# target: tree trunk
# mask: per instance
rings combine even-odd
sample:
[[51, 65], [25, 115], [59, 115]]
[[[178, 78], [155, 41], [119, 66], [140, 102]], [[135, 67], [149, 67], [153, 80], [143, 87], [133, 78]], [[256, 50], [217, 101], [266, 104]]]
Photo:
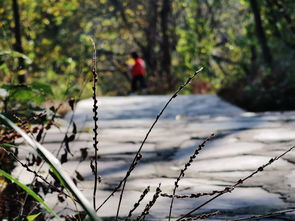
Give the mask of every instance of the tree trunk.
[[155, 75], [155, 72], [157, 72], [157, 54], [155, 53], [155, 49], [157, 38], [157, 32], [158, 12], [158, 0], [149, 0], [148, 3], [147, 19], [148, 21], [147, 28], [145, 29], [145, 33], [147, 41], [146, 47], [144, 49], [143, 54], [148, 68], [150, 72], [150, 74]]
[[[12, 0], [13, 5], [13, 9], [14, 25], [15, 25], [14, 30], [15, 39], [14, 50], [20, 53], [23, 53], [24, 51], [22, 46], [21, 35], [21, 30], [20, 19], [18, 1], [16, 0]], [[19, 73], [19, 71], [24, 69], [24, 59], [21, 57], [19, 57], [18, 60], [18, 67], [17, 69]], [[25, 83], [26, 79], [25, 75], [23, 74], [19, 74], [18, 72], [18, 80], [20, 84], [21, 84]]]
[[256, 30], [256, 34], [260, 44], [262, 51], [265, 63], [271, 65], [272, 63], [272, 55], [269, 48], [267, 44], [267, 40], [265, 34], [262, 24], [262, 22], [259, 8], [256, 0], [250, 0], [250, 4], [254, 15], [254, 19]]
[[[171, 45], [169, 35], [169, 28], [168, 30], [169, 24], [169, 17], [171, 14], [171, 0], [163, 0], [162, 5], [161, 14], [160, 12], [161, 19], [161, 23], [162, 39], [160, 47], [161, 49], [161, 68], [164, 75], [164, 76], [163, 80], [167, 81], [167, 84], [168, 89], [173, 89], [173, 82], [174, 82], [173, 78], [171, 74]], [[166, 84], [162, 84], [165, 85], [167, 85]]]

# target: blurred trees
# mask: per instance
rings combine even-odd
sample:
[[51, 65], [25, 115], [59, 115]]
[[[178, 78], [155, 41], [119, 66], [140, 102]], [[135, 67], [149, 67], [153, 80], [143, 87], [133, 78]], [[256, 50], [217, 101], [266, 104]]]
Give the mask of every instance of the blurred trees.
[[[65, 36], [73, 31], [73, 27], [68, 27], [70, 18], [73, 14], [78, 4], [75, 8], [75, 1], [44, 1], [8, 0], [3, 0], [0, 4], [0, 13], [1, 17], [0, 24], [0, 35], [1, 39], [0, 44], [1, 51], [8, 52], [2, 54], [0, 58], [0, 63], [1, 79], [3, 83], [8, 83], [12, 84], [17, 83], [18, 76], [28, 75], [28, 82], [38, 80], [44, 83], [57, 84], [58, 80], [63, 81], [63, 83], [59, 85], [59, 89], [64, 89], [69, 78], [76, 73], [73, 73], [78, 61], [79, 60], [70, 58], [77, 52], [77, 48], [74, 54], [70, 53], [72, 43], [67, 45], [69, 38]], [[26, 65], [20, 64], [19, 60], [24, 58], [22, 56], [17, 58], [10, 52], [15, 51], [25, 54], [32, 63]], [[18, 5], [19, 11], [19, 16], [15, 17], [16, 5]], [[76, 34], [71, 34], [72, 39], [78, 38]], [[69, 46], [67, 51], [62, 49]]]
[[[244, 108], [252, 110], [283, 110], [295, 108], [295, 101], [288, 96], [295, 92], [294, 81], [295, 79], [294, 66], [291, 61], [295, 58], [293, 43], [295, 39], [294, 30], [294, 18], [295, 2], [291, 0], [266, 0], [260, 1], [253, 0], [249, 1], [241, 2], [248, 7], [249, 22], [246, 26], [246, 32], [242, 42], [238, 42], [239, 50], [247, 50], [245, 56], [239, 58], [240, 61], [245, 62], [247, 68], [244, 68], [244, 77], [241, 72], [234, 75], [240, 78], [227, 85], [223, 85], [223, 89], [220, 93], [232, 102], [242, 105]], [[237, 96], [231, 96], [233, 92]]]
[[[177, 85], [199, 66], [205, 66], [205, 71], [202, 75], [202, 81], [209, 83], [213, 89], [231, 101], [258, 110], [267, 109], [294, 108], [295, 104], [287, 95], [294, 92], [295, 70], [294, 62], [295, 34], [295, 2], [291, 0], [226, 0], [222, 1], [208, 0], [140, 0], [136, 1], [126, 0], [52, 0], [48, 1], [16, 0], [1, 0], [0, 5], [0, 78], [3, 83], [16, 83], [19, 75], [27, 74], [28, 82], [37, 81], [50, 84], [55, 88], [54, 93], [61, 97], [71, 93], [78, 93], [78, 88], [86, 88], [85, 97], [91, 86], [89, 82], [89, 68], [92, 49], [88, 36], [92, 36], [97, 44], [98, 68], [100, 72], [100, 89], [102, 94], [123, 95], [129, 92], [128, 70], [126, 63], [130, 52], [136, 50], [140, 52], [147, 64], [149, 86], [151, 93], [165, 93], [174, 90]], [[14, 6], [17, 2], [19, 7], [19, 25]], [[14, 51], [22, 53], [17, 55]]]

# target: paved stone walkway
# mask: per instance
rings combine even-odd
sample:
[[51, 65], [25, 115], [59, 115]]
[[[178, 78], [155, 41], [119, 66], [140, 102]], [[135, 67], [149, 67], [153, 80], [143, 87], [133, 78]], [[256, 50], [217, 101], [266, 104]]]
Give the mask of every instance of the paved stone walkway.
[[[212, 133], [216, 134], [215, 138], [208, 142], [193, 164], [189, 168], [179, 183], [177, 194], [189, 194], [217, 190], [221, 190], [253, 172], [260, 166], [268, 162], [270, 158], [279, 155], [295, 144], [295, 112], [289, 112], [249, 113], [225, 102], [213, 95], [193, 95], [189, 96], [179, 96], [173, 100], [152, 132], [142, 150], [143, 158], [128, 180], [125, 191], [120, 215], [126, 216], [145, 188], [150, 185], [151, 191], [134, 214], [138, 215], [143, 209], [145, 205], [151, 198], [160, 182], [162, 192], [171, 194], [175, 180], [189, 157], [203, 140]], [[102, 177], [102, 182], [99, 186], [98, 201], [102, 202], [123, 177], [148, 130], [162, 107], [170, 96], [130, 96], [128, 97], [107, 97], [99, 98], [99, 172]], [[283, 210], [294, 207], [295, 199], [295, 152], [291, 152], [233, 191], [218, 198], [198, 211], [198, 213], [211, 212], [217, 210], [221, 212], [214, 220], [222, 220], [233, 219], [250, 215], [264, 214], [279, 210]], [[84, 177], [84, 181], [79, 181], [78, 186], [90, 200], [93, 189], [93, 177], [90, 170], [89, 161], [79, 162], [80, 148], [89, 147], [89, 155], [93, 157], [92, 144], [92, 99], [78, 102], [74, 116], [74, 120], [78, 127], [80, 132], [78, 137], [71, 147], [76, 156], [63, 165], [68, 172], [75, 177], [75, 170], [79, 171]], [[201, 204], [211, 197], [202, 197], [197, 199], [176, 199], [173, 209], [172, 216], [176, 218]], [[160, 197], [150, 212], [146, 220], [167, 220], [169, 209], [170, 199]], [[98, 214], [108, 220], [115, 215], [119, 194], [117, 193], [99, 210]], [[63, 138], [58, 130], [48, 133], [45, 145], [52, 151], [57, 151], [59, 143]], [[278, 217], [264, 220], [295, 220], [295, 212]], [[66, 119], [72, 118], [70, 113]]]

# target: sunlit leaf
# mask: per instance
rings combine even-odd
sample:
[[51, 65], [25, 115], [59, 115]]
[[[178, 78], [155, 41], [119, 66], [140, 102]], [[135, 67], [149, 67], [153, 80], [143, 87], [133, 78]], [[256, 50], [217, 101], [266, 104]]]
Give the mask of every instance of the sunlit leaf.
[[39, 213], [32, 215], [27, 216], [27, 221], [34, 221], [41, 213], [40, 211]]

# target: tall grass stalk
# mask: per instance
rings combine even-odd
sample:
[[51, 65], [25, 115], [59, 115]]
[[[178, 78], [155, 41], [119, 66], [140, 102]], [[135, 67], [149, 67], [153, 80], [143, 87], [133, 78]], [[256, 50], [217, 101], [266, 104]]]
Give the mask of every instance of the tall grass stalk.
[[291, 209], [289, 209], [277, 211], [270, 213], [262, 215], [258, 215], [250, 216], [238, 219], [230, 220], [228, 221], [237, 221], [254, 220], [259, 220], [261, 219], [273, 217], [286, 214], [287, 213], [294, 213], [295, 209], [293, 208]]
[[[26, 164], [20, 161], [13, 153], [6, 150], [7, 149], [2, 148], [7, 154], [10, 157], [17, 162], [24, 168], [29, 172], [33, 174], [34, 174], [35, 178], [39, 178], [40, 179], [45, 183], [51, 188], [58, 192], [60, 194], [62, 194], [67, 197], [71, 198], [71, 196], [66, 193], [61, 189], [60, 189], [52, 184], [45, 178], [38, 173], [39, 171], [38, 172], [33, 170]], [[14, 145], [9, 145], [12, 146]], [[0, 145], [2, 145], [1, 143]]]
[[98, 158], [98, 102], [96, 97], [97, 95], [96, 90], [96, 86], [98, 79], [98, 75], [96, 71], [96, 46], [94, 41], [91, 37], [90, 40], [91, 40], [93, 47], [94, 51], [93, 53], [92, 64], [93, 84], [93, 88], [92, 86], [93, 92], [93, 96], [92, 94], [93, 102], [93, 116], [94, 124], [93, 131], [94, 133], [93, 138], [94, 158], [94, 167], [92, 172], [94, 173], [94, 178], [93, 199], [93, 207], [95, 211], [96, 209], [96, 196], [98, 181], [98, 162], [97, 164]]
[[155, 125], [156, 125], [158, 121], [166, 109], [173, 99], [177, 97], [180, 92], [203, 70], [203, 68], [202, 66], [199, 70], [195, 71], [195, 72], [192, 76], [188, 78], [186, 82], [178, 88], [178, 89], [170, 98], [156, 117], [155, 121], [154, 121], [146, 135], [141, 144], [136, 154], [134, 159], [129, 168], [124, 178], [120, 183], [117, 188], [114, 191], [109, 197], [111, 197], [120, 187], [123, 183], [122, 189], [120, 195], [117, 211], [116, 217], [116, 221], [118, 219], [120, 208], [123, 196], [123, 195], [127, 180], [131, 173], [135, 168], [138, 163], [141, 159], [142, 158], [141, 151]]
[[36, 150], [42, 159], [48, 163], [53, 171], [58, 177], [63, 185], [71, 192], [77, 201], [81, 206], [87, 214], [90, 219], [94, 221], [101, 221], [101, 220], [96, 214], [96, 213], [91, 207], [89, 202], [75, 185], [69, 175], [63, 170], [61, 165], [58, 159], [44, 147], [33, 139], [25, 132], [15, 124], [7, 118], [1, 114], [0, 115], [0, 120], [7, 125], [14, 129], [17, 133], [21, 135], [28, 144]]
[[288, 153], [294, 149], [295, 149], [295, 146], [292, 146], [292, 147], [285, 151], [280, 155], [270, 159], [268, 162], [263, 165], [259, 167], [253, 172], [247, 176], [242, 179], [240, 179], [234, 184], [230, 186], [226, 187], [215, 196], [209, 199], [197, 207], [193, 209], [187, 213], [176, 220], [177, 221], [183, 221], [189, 216], [193, 213], [197, 211], [201, 208], [218, 198], [226, 193], [229, 193], [233, 191], [236, 187], [241, 185], [242, 184], [247, 180], [251, 178], [258, 173], [262, 172], [264, 169], [266, 167], [270, 165], [281, 158]]
[[190, 157], [188, 162], [185, 164], [183, 169], [181, 170], [179, 175], [175, 182], [173, 192], [171, 201], [170, 206], [168, 220], [170, 221], [171, 219], [172, 210], [174, 201], [174, 196], [178, 187], [179, 187], [179, 184], [178, 184], [181, 179], [181, 178], [185, 176], [185, 172], [188, 168], [193, 162], [194, 160], [203, 148], [208, 141], [213, 138], [214, 134], [210, 134], [212, 135], [210, 136], [202, 142]]

